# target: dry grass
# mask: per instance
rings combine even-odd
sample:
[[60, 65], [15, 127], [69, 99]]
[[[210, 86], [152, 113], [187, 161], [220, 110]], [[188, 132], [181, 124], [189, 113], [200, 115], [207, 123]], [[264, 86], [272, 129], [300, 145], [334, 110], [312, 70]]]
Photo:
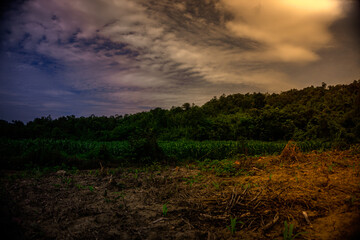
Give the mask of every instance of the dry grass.
[[277, 160], [281, 163], [292, 164], [298, 162], [300, 162], [304, 160], [304, 157], [300, 149], [294, 141], [289, 141], [281, 153], [279, 157], [279, 158], [274, 159]]

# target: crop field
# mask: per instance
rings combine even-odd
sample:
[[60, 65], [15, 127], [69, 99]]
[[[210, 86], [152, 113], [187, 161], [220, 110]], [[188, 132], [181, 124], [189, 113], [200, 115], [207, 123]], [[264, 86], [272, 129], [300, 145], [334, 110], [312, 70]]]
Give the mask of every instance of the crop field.
[[[1, 188], [2, 216], [8, 220], [2, 224], [13, 239], [209, 239], [343, 239], [356, 239], [358, 232], [360, 197], [360, 145], [355, 145], [344, 151], [334, 150], [305, 152], [296, 143], [265, 145], [248, 143], [248, 151], [267, 151], [271, 149], [279, 154], [256, 156], [240, 154], [224, 160], [214, 159], [204, 155], [211, 151], [198, 146], [217, 146], [219, 150], [226, 151], [241, 146], [231, 142], [160, 142], [161, 148], [168, 154], [199, 154], [197, 160], [178, 162], [167, 164], [155, 162], [138, 166], [99, 167], [86, 170], [65, 166], [37, 167], [19, 171], [1, 171]], [[91, 142], [74, 142], [72, 150], [68, 149], [68, 154], [79, 151], [79, 148], [94, 147]], [[105, 146], [110, 150], [126, 151], [126, 147], [116, 148], [121, 143], [115, 142]], [[175, 153], [173, 149], [183, 149], [181, 153]], [[60, 147], [61, 141], [53, 143]]]
[[[121, 165], [134, 162], [139, 152], [151, 152], [154, 147], [146, 148], [147, 141], [137, 140], [136, 142], [122, 141], [105, 142], [89, 141], [61, 140], [44, 139], [10, 140], [0, 140], [0, 160], [5, 167], [19, 166], [26, 167], [40, 165], [52, 166], [64, 164], [75, 166], [82, 168], [91, 168], [99, 166], [99, 161], [111, 163], [114, 165]], [[200, 160], [210, 159], [217, 160], [235, 158], [242, 156], [255, 156], [279, 154], [288, 142], [238, 141], [197, 141], [185, 140], [183, 141], [160, 141], [156, 143], [163, 155], [167, 156], [173, 162], [180, 162], [186, 160]], [[332, 144], [328, 142], [312, 141], [296, 143], [303, 152], [315, 150], [323, 151], [331, 148]], [[152, 160], [145, 159], [146, 163], [151, 163]]]

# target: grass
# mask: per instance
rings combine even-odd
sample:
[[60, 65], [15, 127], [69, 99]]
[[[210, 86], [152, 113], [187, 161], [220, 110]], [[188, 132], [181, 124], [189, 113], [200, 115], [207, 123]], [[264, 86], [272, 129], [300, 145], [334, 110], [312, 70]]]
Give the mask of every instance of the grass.
[[[22, 168], [34, 166], [50, 166], [65, 163], [69, 165], [85, 168], [91, 168], [98, 167], [99, 159], [119, 165], [125, 164], [132, 159], [134, 154], [129, 146], [129, 142], [125, 141], [102, 142], [92, 141], [68, 140], [38, 139], [13, 140], [7, 139], [0, 139], [0, 145], [3, 146], [0, 150], [0, 160], [3, 166]], [[250, 140], [248, 141], [204, 141], [180, 140], [178, 141], [158, 141], [159, 146], [166, 156], [170, 159], [179, 161], [188, 160], [196, 160], [203, 161], [207, 159], [212, 160], [238, 158], [242, 156], [270, 155], [280, 153], [285, 146], [287, 142], [266, 142]], [[301, 142], [297, 144], [302, 151], [321, 150], [331, 148], [331, 143], [316, 141], [310, 141], [308, 142]], [[224, 162], [222, 168], [215, 169], [219, 176], [226, 172], [231, 172], [232, 168], [231, 164], [227, 165]]]
[[120, 199], [122, 199], [125, 206], [125, 194], [120, 192], [113, 192], [112, 194], [108, 194], [106, 189], [103, 196], [104, 196], [104, 201], [107, 203], [116, 202]]
[[246, 183], [248, 184], [243, 185], [243, 188], [246, 190], [251, 188], [251, 183]]
[[70, 185], [72, 182], [72, 178], [68, 177], [70, 178], [64, 177], [62, 177], [61, 180], [62, 183], [68, 185]]
[[166, 202], [162, 207], [162, 213], [165, 218], [166, 216], [168, 211], [167, 204]]
[[232, 235], [234, 235], [236, 231], [236, 219], [237, 221], [236, 217], [234, 218], [231, 217], [230, 220], [230, 224], [231, 225], [227, 226], [230, 231]]
[[74, 185], [79, 189], [87, 189], [91, 191], [92, 192], [94, 192], [95, 188], [93, 186], [89, 186], [78, 184]]
[[238, 221], [236, 217], [234, 218], [230, 217], [230, 225], [226, 227], [230, 230], [231, 234], [231, 235], [235, 235], [236, 231], [236, 224], [239, 223], [243, 224], [243, 222], [239, 221]]
[[236, 176], [245, 175], [249, 173], [244, 169], [246, 166], [243, 166], [244, 168], [240, 168], [239, 166], [244, 165], [246, 165], [242, 163], [247, 161], [246, 159], [240, 160], [227, 159], [221, 160], [216, 160], [206, 159], [202, 161], [197, 161], [197, 166], [199, 170], [206, 172], [211, 172], [220, 177], [225, 176]]
[[200, 173], [196, 174], [198, 175], [193, 176], [185, 177], [181, 179], [186, 182], [186, 185], [187, 183], [190, 187], [195, 183], [200, 183], [203, 179], [203, 175]]
[[214, 182], [212, 183], [216, 190], [219, 190], [221, 185], [223, 184], [220, 182]]
[[115, 200], [117, 200], [121, 198], [122, 199], [126, 198], [125, 197], [125, 194], [120, 192], [115, 192], [113, 193], [118, 196], [115, 197]]
[[305, 233], [306, 232], [300, 232], [294, 235], [293, 234], [294, 225], [292, 224], [288, 224], [287, 221], [284, 221], [284, 222], [283, 239], [286, 240], [292, 240], [296, 238], [298, 236]]
[[333, 167], [337, 165], [334, 163], [330, 163], [332, 164], [328, 165], [328, 171], [329, 173], [333, 173], [334, 171], [333, 172]]

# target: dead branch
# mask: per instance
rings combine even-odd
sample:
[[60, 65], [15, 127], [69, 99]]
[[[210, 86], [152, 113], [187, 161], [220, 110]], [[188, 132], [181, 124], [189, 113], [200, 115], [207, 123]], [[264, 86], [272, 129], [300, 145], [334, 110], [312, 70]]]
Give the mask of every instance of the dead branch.
[[265, 231], [271, 228], [279, 219], [279, 215], [277, 212], [276, 214], [273, 219], [274, 220], [272, 220], [263, 227], [260, 229], [263, 231]]

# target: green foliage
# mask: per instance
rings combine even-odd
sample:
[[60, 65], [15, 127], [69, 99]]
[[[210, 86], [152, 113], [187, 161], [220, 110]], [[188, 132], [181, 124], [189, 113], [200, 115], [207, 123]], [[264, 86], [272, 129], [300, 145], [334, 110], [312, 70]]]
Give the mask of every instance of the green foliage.
[[[132, 142], [126, 141], [103, 142], [68, 140], [38, 139], [16, 140], [0, 139], [0, 160], [4, 168], [16, 169], [33, 168], [37, 166], [48, 167], [64, 165], [77, 167], [71, 171], [76, 172], [77, 168], [84, 169], [99, 168], [101, 162], [104, 167], [106, 164], [121, 166], [127, 163], [135, 163], [159, 168], [159, 163], [166, 161], [170, 159], [183, 160], [190, 159], [199, 161], [199, 166], [205, 170], [213, 171], [218, 175], [229, 175], [244, 174], [243, 169], [235, 169], [233, 160], [228, 160], [220, 161], [216, 159], [237, 158], [247, 155], [262, 155], [278, 153], [285, 147], [286, 142], [236, 141], [161, 141], [157, 142], [155, 138], [143, 138], [137, 139], [133, 138]], [[310, 141], [297, 143], [302, 151], [321, 150], [327, 149], [331, 147], [331, 143], [323, 142]]]
[[[81, 168], [97, 168], [100, 162], [104, 167], [110, 164], [122, 165], [127, 163], [148, 164], [173, 160], [187, 160], [191, 159], [202, 160], [230, 159], [240, 155], [250, 156], [280, 153], [289, 139], [295, 140], [302, 151], [323, 150], [331, 148], [346, 149], [352, 144], [360, 142], [360, 80], [347, 85], [328, 86], [324, 84], [318, 87], [310, 87], [299, 90], [295, 89], [277, 94], [264, 94], [260, 93], [224, 95], [212, 99], [200, 107], [188, 103], [166, 110], [158, 108], [149, 111], [125, 116], [97, 117], [93, 115], [86, 117], [65, 116], [54, 120], [50, 116], [38, 118], [25, 124], [20, 121], [9, 122], [0, 120], [0, 161], [3, 168], [21, 169], [42, 166], [49, 167], [64, 164]], [[219, 175], [234, 174], [238, 173], [231, 163], [222, 162], [212, 169]]]
[[139, 135], [135, 137], [132, 137], [129, 142], [129, 147], [130, 151], [128, 152], [128, 156], [132, 161], [133, 162], [137, 163], [144, 164], [144, 163], [149, 164], [153, 162], [160, 162], [165, 161], [167, 157], [159, 146], [155, 137], [152, 133], [147, 135]]
[[26, 163], [30, 164], [30, 166], [52, 166], [60, 164], [64, 162], [65, 158], [65, 156], [59, 151], [55, 149], [53, 149], [46, 145], [37, 145], [31, 148], [30, 148], [23, 152], [21, 157], [23, 158]]
[[326, 84], [316, 87], [311, 86], [300, 90], [293, 89], [279, 94], [268, 94], [256, 93], [225, 95], [215, 97], [200, 107], [193, 104], [186, 103], [179, 107], [174, 107], [169, 110], [158, 108], [145, 112], [122, 116], [98, 117], [94, 116], [77, 118], [73, 116], [67, 116], [52, 120], [51, 116], [37, 118], [25, 124], [20, 121], [7, 122], [0, 119], [0, 138], [21, 139], [34, 139], [41, 138], [61, 140], [65, 139], [78, 140], [107, 141], [132, 141], [134, 137], [139, 141], [147, 137], [138, 134], [150, 132], [157, 139], [165, 141], [190, 140], [230, 140], [234, 141], [243, 139], [265, 141], [287, 141], [291, 139], [298, 141], [319, 140], [336, 142], [339, 148], [346, 148], [350, 144], [360, 142], [360, 80], [347, 85], [326, 86]]
[[107, 163], [112, 160], [112, 156], [107, 147], [105, 144], [101, 144], [101, 145], [95, 148], [87, 154], [87, 158], [90, 159], [97, 161], [100, 161], [106, 164]]
[[[285, 146], [287, 142], [272, 142], [250, 141], [246, 141], [242, 140], [238, 141], [188, 141], [182, 140], [180, 141], [159, 141], [159, 145], [163, 150], [166, 155], [171, 156], [177, 159], [220, 159], [231, 158], [241, 154], [250, 155], [256, 155], [280, 153]], [[312, 148], [309, 145], [308, 149]]]

